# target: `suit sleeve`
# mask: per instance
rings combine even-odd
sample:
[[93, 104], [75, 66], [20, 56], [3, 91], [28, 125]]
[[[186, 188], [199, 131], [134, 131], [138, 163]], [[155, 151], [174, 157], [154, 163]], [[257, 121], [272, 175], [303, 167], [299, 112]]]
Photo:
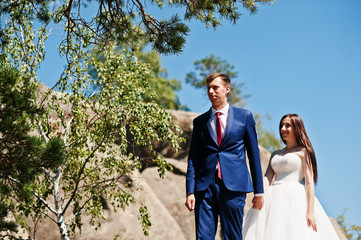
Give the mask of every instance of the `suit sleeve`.
[[263, 177], [261, 165], [259, 149], [258, 144], [254, 118], [251, 112], [248, 112], [247, 118], [245, 138], [245, 145], [249, 161], [250, 168], [253, 185], [255, 194], [262, 193], [264, 192], [263, 185]]
[[196, 169], [197, 159], [199, 159], [200, 155], [200, 149], [199, 142], [200, 144], [199, 137], [199, 128], [197, 125], [196, 119], [194, 119], [193, 122], [193, 130], [191, 139], [190, 148], [188, 159], [188, 163], [186, 181], [186, 194], [194, 193], [195, 191], [196, 173]]

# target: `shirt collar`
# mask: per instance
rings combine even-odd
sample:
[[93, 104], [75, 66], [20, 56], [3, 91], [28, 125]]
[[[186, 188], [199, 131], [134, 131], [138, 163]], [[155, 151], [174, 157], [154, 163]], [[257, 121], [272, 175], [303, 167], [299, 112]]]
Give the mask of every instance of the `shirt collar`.
[[212, 106], [211, 111], [212, 115], [215, 115], [217, 111], [218, 112], [221, 112], [221, 114], [225, 114], [225, 116], [228, 112], [229, 108], [229, 104], [227, 102], [227, 105], [223, 108], [220, 110], [215, 110]]

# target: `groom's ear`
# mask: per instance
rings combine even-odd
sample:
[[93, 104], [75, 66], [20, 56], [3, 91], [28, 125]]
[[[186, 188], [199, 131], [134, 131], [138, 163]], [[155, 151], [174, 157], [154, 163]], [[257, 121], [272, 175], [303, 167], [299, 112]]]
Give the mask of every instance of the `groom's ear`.
[[226, 86], [227, 95], [227, 97], [231, 89], [231, 86], [229, 85]]

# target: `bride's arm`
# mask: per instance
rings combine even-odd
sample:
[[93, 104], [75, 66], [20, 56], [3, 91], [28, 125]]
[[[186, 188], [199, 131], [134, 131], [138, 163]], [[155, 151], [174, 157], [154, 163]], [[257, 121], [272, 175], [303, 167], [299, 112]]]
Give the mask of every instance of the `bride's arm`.
[[263, 179], [264, 185], [264, 192], [266, 192], [268, 187], [269, 187], [275, 174], [275, 173], [271, 166], [271, 161], [276, 152], [273, 152], [271, 156], [269, 162], [265, 175]]
[[309, 160], [308, 154], [305, 150], [303, 156], [304, 166], [305, 183], [305, 187], [307, 202], [307, 207], [306, 218], [308, 226], [312, 227], [314, 231], [317, 231], [316, 218], [315, 220], [314, 213], [314, 208], [315, 194], [314, 179], [312, 166]]

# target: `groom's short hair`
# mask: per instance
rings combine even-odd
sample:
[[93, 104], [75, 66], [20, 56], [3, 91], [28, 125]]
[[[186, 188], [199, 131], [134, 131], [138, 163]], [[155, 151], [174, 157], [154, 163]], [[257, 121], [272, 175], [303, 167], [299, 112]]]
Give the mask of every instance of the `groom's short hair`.
[[229, 86], [231, 82], [231, 81], [228, 75], [223, 73], [213, 73], [209, 75], [206, 79], [206, 81], [207, 85], [213, 81], [214, 79], [218, 78], [218, 77], [222, 79], [222, 80], [225, 85], [225, 86]]

